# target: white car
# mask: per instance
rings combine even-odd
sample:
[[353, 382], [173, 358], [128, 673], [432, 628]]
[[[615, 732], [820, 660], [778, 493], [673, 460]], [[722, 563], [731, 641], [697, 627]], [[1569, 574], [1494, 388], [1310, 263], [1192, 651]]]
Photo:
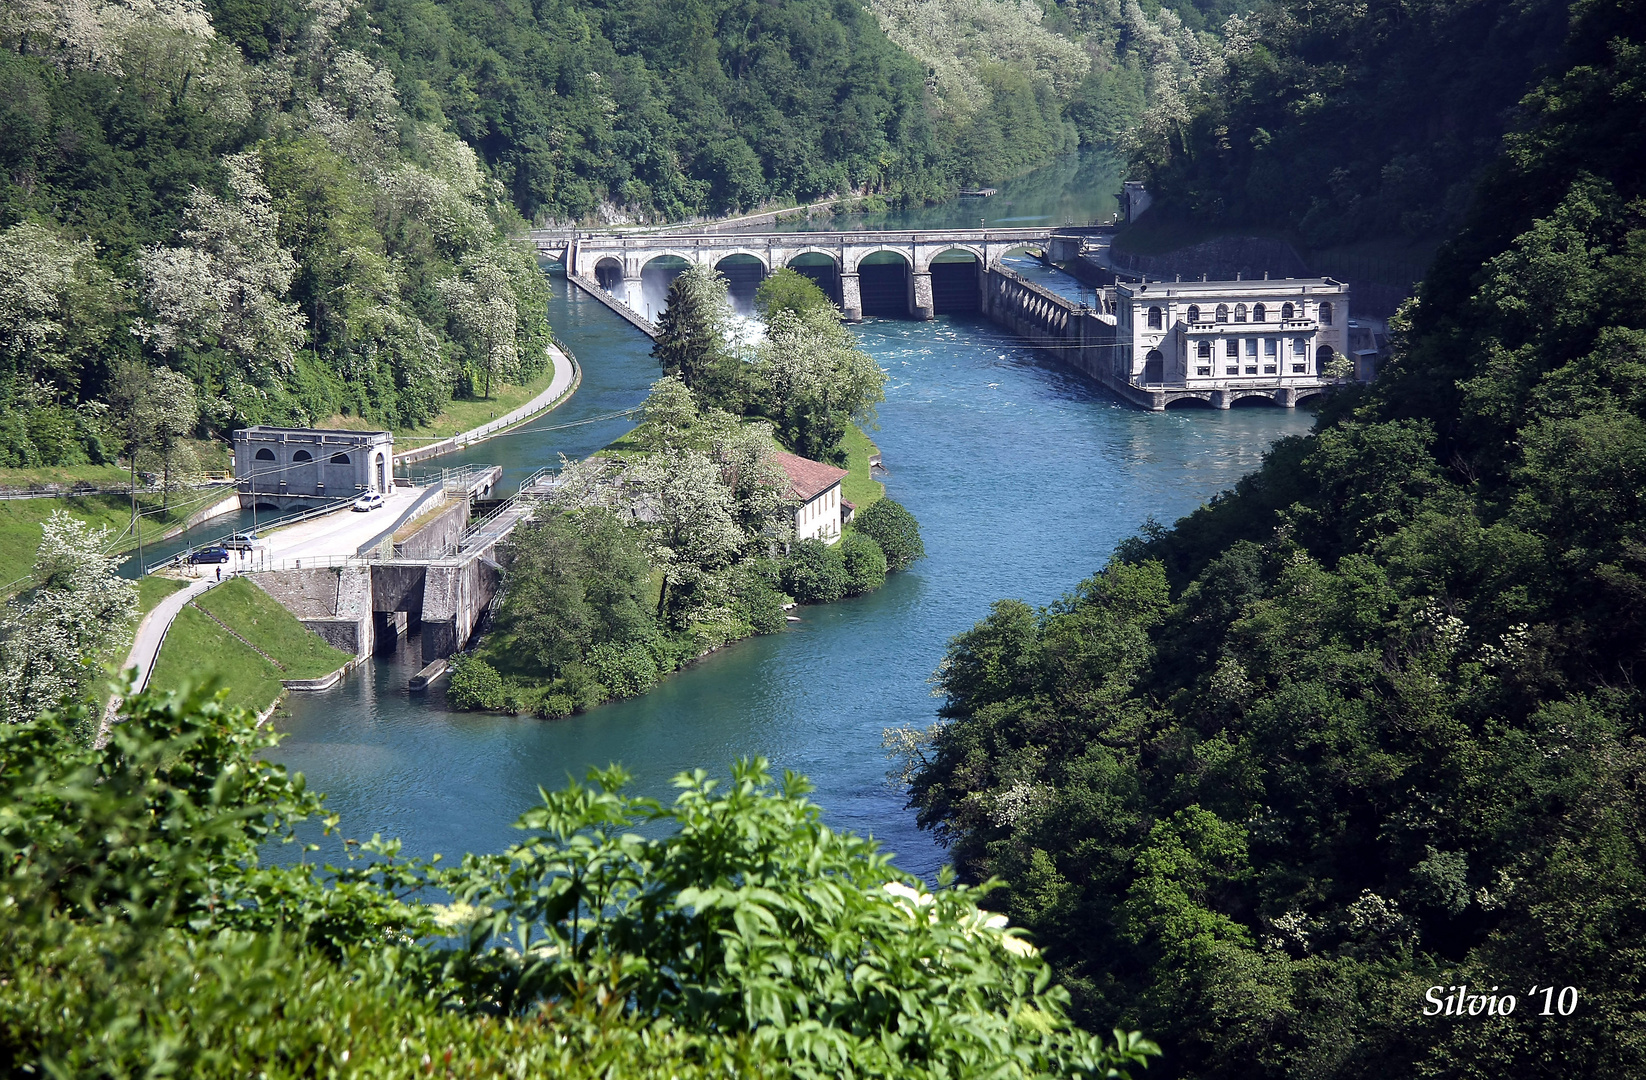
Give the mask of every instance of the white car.
[[385, 505], [384, 497], [381, 493], [369, 492], [360, 496], [354, 501], [352, 509], [358, 512], [365, 512], [379, 509]]

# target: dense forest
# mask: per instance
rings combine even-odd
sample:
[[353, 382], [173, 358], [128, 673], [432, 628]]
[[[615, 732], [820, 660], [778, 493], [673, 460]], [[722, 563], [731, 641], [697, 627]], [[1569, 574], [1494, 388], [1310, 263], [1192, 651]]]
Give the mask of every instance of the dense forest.
[[[899, 732], [921, 821], [946, 839], [964, 877], [1007, 882], [989, 901], [1029, 928], [1076, 995], [1076, 1014], [1091, 1027], [1136, 1023], [1162, 1040], [1166, 1075], [1207, 1077], [1642, 1076], [1646, 1067], [1637, 1027], [1646, 914], [1646, 808], [1640, 787], [1646, 720], [1640, 689], [1646, 595], [1646, 396], [1646, 143], [1639, 120], [1646, 84], [1639, 0], [1589, 0], [1574, 6], [1570, 28], [1472, 201], [1473, 211], [1397, 323], [1396, 355], [1374, 385], [1334, 399], [1311, 436], [1280, 442], [1257, 473], [1170, 529], [1153, 525], [1062, 601], [1040, 611], [1009, 599], [953, 644], [938, 677], [944, 721], [928, 733]], [[1442, 996], [1515, 995], [1513, 1015], [1435, 1015]], [[1544, 1012], [1548, 987], [1576, 987], [1576, 1010]]]
[[1567, 20], [1568, 0], [1507, 4], [1478, 0], [1442, 0], [1424, 3], [1326, 1], [1259, 5], [1255, 14], [1225, 24], [1218, 56], [1182, 96], [1157, 100], [1129, 139], [1135, 172], [1164, 204], [1162, 211], [1224, 228], [1243, 225], [1288, 230], [1314, 249], [1374, 238], [1439, 238], [1461, 224], [1482, 169], [1494, 158], [1523, 95], [1559, 56]]
[[52, 466], [139, 459], [171, 480], [190, 475], [187, 438], [260, 422], [318, 424], [341, 414], [403, 429], [430, 422], [453, 397], [489, 397], [496, 383], [528, 381], [545, 367], [544, 285], [529, 252], [507, 241], [527, 223], [680, 219], [767, 203], [854, 194], [908, 202], [953, 195], [960, 185], [1022, 172], [1078, 145], [1113, 141], [1151, 101], [1179, 98], [1217, 56], [1217, 41], [1169, 11], [1091, 0], [1046, 9], [999, 0], [885, 0], [868, 8], [840, 0], [712, 0], [664, 5], [602, 0], [483, 4], [470, 0], [92, 0], [27, 0], [0, 11], [0, 398], [0, 466]]

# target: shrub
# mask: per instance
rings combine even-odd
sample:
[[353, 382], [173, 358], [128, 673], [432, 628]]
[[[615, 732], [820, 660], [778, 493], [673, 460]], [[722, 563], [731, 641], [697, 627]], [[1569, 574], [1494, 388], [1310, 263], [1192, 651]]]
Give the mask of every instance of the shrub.
[[454, 708], [464, 710], [499, 710], [504, 707], [506, 695], [502, 677], [490, 664], [470, 652], [453, 656], [450, 666], [450, 680], [447, 692], [447, 702]]
[[925, 555], [917, 520], [904, 506], [888, 498], [882, 498], [856, 513], [852, 526], [874, 540], [884, 555], [888, 570], [892, 572], [901, 571]]
[[786, 626], [784, 605], [789, 598], [780, 590], [781, 566], [773, 560], [762, 559], [740, 570], [733, 582], [734, 601], [733, 606], [734, 615], [755, 634], [766, 634], [778, 632]]
[[642, 642], [630, 642], [625, 644], [603, 643], [592, 646], [585, 660], [596, 672], [600, 682], [605, 685], [613, 697], [631, 697], [645, 693], [655, 685], [658, 679], [658, 667], [650, 652]]
[[817, 539], [805, 539], [794, 544], [783, 564], [781, 579], [783, 588], [800, 603], [828, 603], [839, 599], [846, 593], [847, 575], [843, 554], [838, 550]]
[[884, 585], [888, 569], [887, 559], [875, 540], [860, 531], [848, 530], [839, 545], [846, 573], [846, 594], [851, 596], [862, 595], [876, 590]]
[[540, 700], [535, 713], [538, 717], [546, 719], [560, 719], [570, 716], [576, 709], [576, 701], [569, 695], [562, 693], [547, 693]]

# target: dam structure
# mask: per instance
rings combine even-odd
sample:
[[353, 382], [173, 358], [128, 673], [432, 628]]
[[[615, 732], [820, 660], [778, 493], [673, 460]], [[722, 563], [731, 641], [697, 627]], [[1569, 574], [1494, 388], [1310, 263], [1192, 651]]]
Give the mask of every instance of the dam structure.
[[1008, 254], [1030, 251], [1054, 267], [1081, 266], [1087, 246], [1112, 226], [801, 232], [533, 232], [530, 237], [542, 258], [564, 262], [568, 279], [653, 337], [667, 282], [690, 265], [709, 266], [725, 275], [735, 298], [750, 299], [763, 277], [785, 266], [814, 280], [851, 322], [871, 316], [929, 319], [941, 314], [979, 314], [1060, 359], [1119, 397], [1150, 412], [1184, 405], [1225, 409], [1248, 399], [1287, 408], [1326, 393], [1345, 377], [1369, 377], [1352, 364], [1348, 376], [1333, 361], [1344, 354], [1349, 307], [1348, 286], [1327, 278], [1200, 282], [1099, 282], [1093, 305], [1072, 300], [1011, 270], [1003, 261]]

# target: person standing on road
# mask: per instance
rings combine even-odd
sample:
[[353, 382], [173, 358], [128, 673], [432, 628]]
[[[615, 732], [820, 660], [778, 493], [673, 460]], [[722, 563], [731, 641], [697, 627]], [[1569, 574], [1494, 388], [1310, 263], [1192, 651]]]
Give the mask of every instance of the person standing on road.
[[216, 580], [221, 583], [222, 580], [222, 566], [218, 565], [216, 569]]

